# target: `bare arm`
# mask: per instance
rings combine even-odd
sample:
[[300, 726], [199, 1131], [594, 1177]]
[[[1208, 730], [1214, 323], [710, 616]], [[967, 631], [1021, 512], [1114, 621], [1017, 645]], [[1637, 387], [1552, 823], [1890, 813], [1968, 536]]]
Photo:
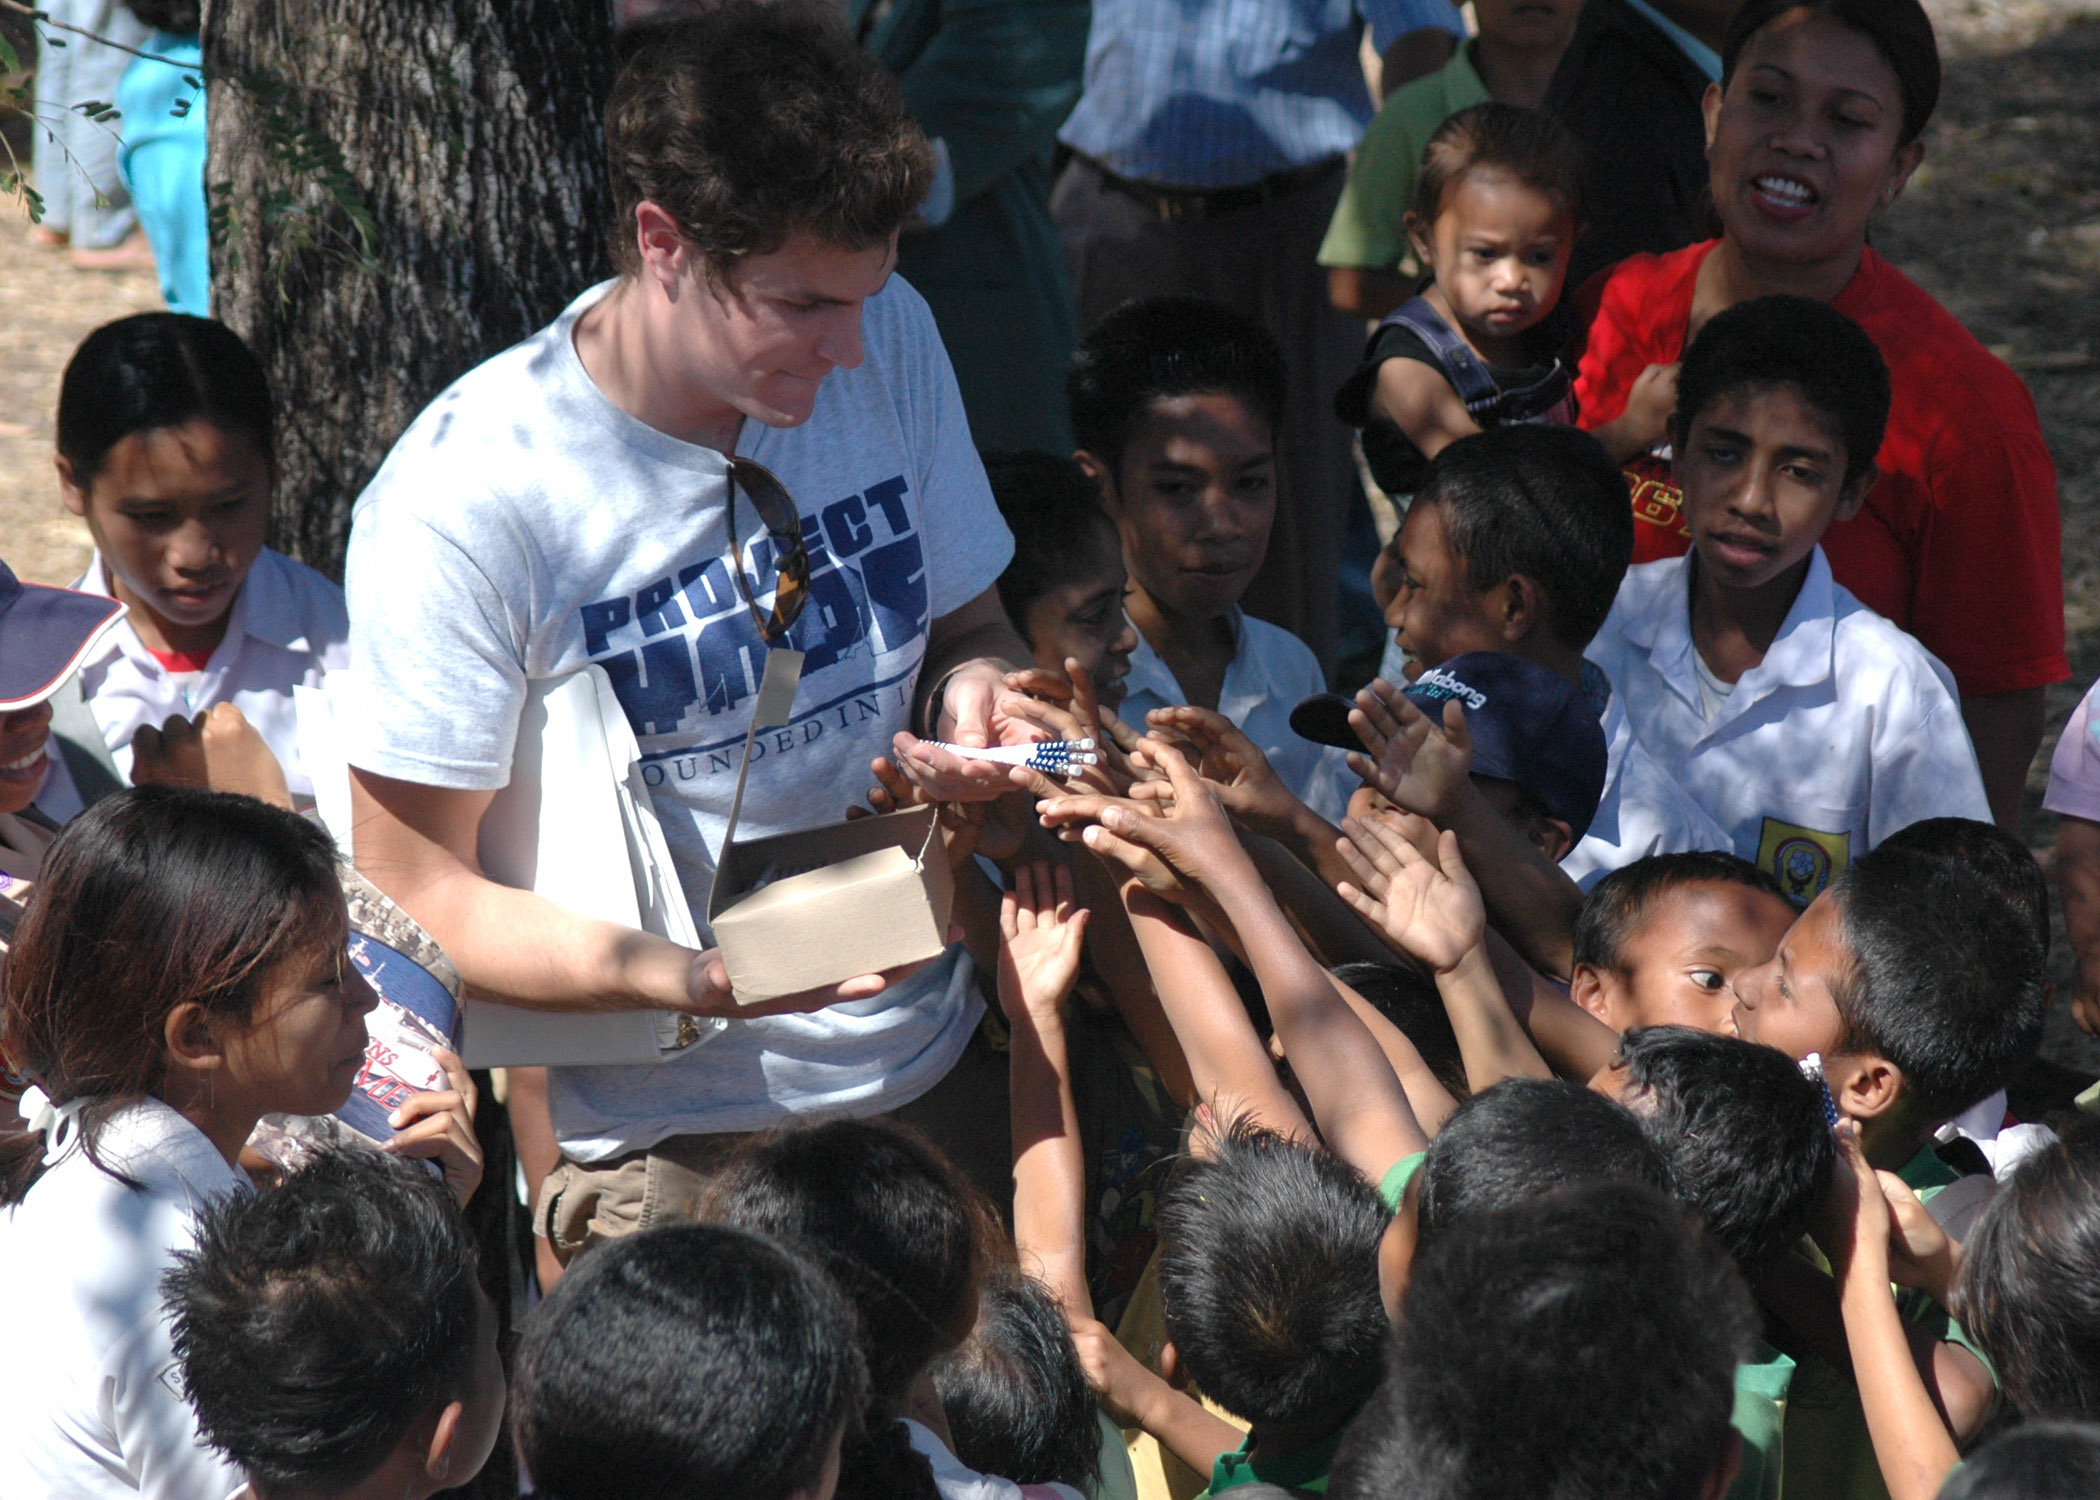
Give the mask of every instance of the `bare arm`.
[[1013, 1153], [1015, 1245], [1023, 1268], [1050, 1288], [1071, 1318], [1093, 1316], [1085, 1277], [1085, 1172], [1063, 1020], [1063, 1006], [1078, 972], [1081, 946], [1089, 913], [1075, 908], [1070, 871], [1038, 862], [1015, 871], [1015, 888], [1002, 896], [999, 914], [998, 997], [1010, 1027], [1010, 1117]]
[[1862, 1152], [1857, 1124], [1846, 1120], [1839, 1125], [1840, 1168], [1833, 1192], [1834, 1221], [1824, 1233], [1838, 1279], [1845, 1338], [1876, 1458], [1892, 1500], [1932, 1500], [1960, 1457], [1946, 1424], [1914, 1362], [1910, 1337], [1890, 1289], [1890, 1210], [1876, 1175]]
[[2100, 823], [2065, 814], [2058, 825], [2056, 872], [2069, 940], [2077, 964], [2071, 1013], [2078, 1025], [2089, 1034], [2100, 1034]]
[[1173, 783], [1173, 811], [1165, 817], [1145, 817], [1121, 808], [1109, 810], [1090, 842], [1093, 846], [1138, 844], [1208, 891], [1236, 933], [1259, 982], [1277, 1033], [1330, 1150], [1375, 1181], [1400, 1159], [1421, 1149], [1426, 1141], [1394, 1071], [1353, 1010], [1347, 1006], [1291, 928], [1237, 840], [1221, 806], [1188, 762], [1173, 748], [1159, 744], [1154, 755]]
[[436, 788], [385, 777], [353, 767], [350, 772], [356, 866], [430, 933], [453, 961], [472, 992], [510, 1004], [553, 1010], [677, 1009], [706, 1014], [735, 1014], [720, 961], [652, 935], [579, 914], [531, 893], [498, 884], [481, 873], [478, 851], [479, 828], [495, 792]]
[[1392, 268], [1362, 266], [1339, 266], [1327, 268], [1329, 302], [1339, 311], [1370, 320], [1380, 319], [1407, 300], [1412, 293], [1413, 279]]
[[1550, 1077], [1549, 1070], [1504, 999], [1485, 946], [1486, 926], [1480, 898], [1450, 831], [1436, 832], [1421, 817], [1390, 812], [1345, 821], [1345, 852], [1358, 877], [1339, 894], [1400, 953], [1431, 967], [1465, 1065], [1468, 1085], [1475, 1093], [1512, 1076]]
[[1390, 358], [1381, 363], [1368, 402], [1369, 412], [1394, 423], [1428, 459], [1433, 457], [1452, 442], [1481, 431], [1448, 379], [1436, 368], [1412, 358]]
[[1183, 915], [1133, 879], [1123, 886], [1126, 909], [1162, 1005], [1189, 1064], [1197, 1096], [1222, 1114], [1227, 1108], [1289, 1138], [1311, 1141], [1313, 1132], [1280, 1080], [1219, 960]]
[[2044, 728], [2044, 688], [2033, 688], [2006, 693], [1965, 697], [1959, 703], [1977, 759], [1993, 817], [2002, 829], [2018, 834], [2028, 772], [2041, 742]]

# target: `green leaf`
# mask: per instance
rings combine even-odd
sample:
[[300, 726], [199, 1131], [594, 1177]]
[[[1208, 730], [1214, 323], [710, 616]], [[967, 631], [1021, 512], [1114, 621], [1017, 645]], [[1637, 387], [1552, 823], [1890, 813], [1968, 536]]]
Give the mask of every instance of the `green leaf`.
[[22, 71], [23, 66], [18, 51], [5, 35], [0, 35], [0, 71], [12, 73]]

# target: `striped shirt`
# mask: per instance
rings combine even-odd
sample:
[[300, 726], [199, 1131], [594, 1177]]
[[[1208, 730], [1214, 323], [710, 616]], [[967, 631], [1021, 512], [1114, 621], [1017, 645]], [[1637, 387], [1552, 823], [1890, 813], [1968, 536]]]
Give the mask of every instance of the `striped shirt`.
[[1381, 55], [1400, 34], [1422, 27], [1439, 27], [1463, 36], [1462, 20], [1448, 0], [1095, 0], [1081, 96], [1059, 139], [1121, 177], [1192, 189], [1238, 186], [1353, 150], [1373, 114], [1359, 58], [1360, 37], [1366, 24]]

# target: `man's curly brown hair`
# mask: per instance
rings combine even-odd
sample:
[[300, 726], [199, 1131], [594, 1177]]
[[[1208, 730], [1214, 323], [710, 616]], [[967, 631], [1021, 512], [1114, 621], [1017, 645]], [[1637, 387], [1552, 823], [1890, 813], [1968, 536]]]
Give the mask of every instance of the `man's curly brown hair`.
[[697, 19], [651, 33], [621, 70], [608, 103], [606, 136], [615, 215], [610, 244], [615, 264], [627, 275], [639, 271], [634, 212], [641, 201], [655, 202], [673, 217], [712, 275], [729, 272], [746, 257], [776, 252], [797, 230], [849, 250], [873, 248], [895, 233], [922, 200], [934, 175], [931, 151], [890, 73], [856, 44], [833, 7], [816, 0], [730, 0]]

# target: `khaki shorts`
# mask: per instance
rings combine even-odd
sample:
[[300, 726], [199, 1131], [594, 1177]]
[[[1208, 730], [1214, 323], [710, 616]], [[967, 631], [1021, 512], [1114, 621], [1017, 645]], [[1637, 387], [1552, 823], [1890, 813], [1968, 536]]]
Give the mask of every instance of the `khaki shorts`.
[[[533, 1213], [533, 1232], [545, 1239], [564, 1266], [579, 1252], [599, 1242], [664, 1224], [694, 1221], [710, 1181], [752, 1135], [745, 1133], [673, 1136], [641, 1151], [595, 1163], [578, 1163], [564, 1156], [543, 1181]], [[1007, 1218], [1011, 1208], [1011, 1155], [1007, 1089], [1007, 1058], [979, 1028], [948, 1075], [923, 1096], [887, 1115], [928, 1135]]]

